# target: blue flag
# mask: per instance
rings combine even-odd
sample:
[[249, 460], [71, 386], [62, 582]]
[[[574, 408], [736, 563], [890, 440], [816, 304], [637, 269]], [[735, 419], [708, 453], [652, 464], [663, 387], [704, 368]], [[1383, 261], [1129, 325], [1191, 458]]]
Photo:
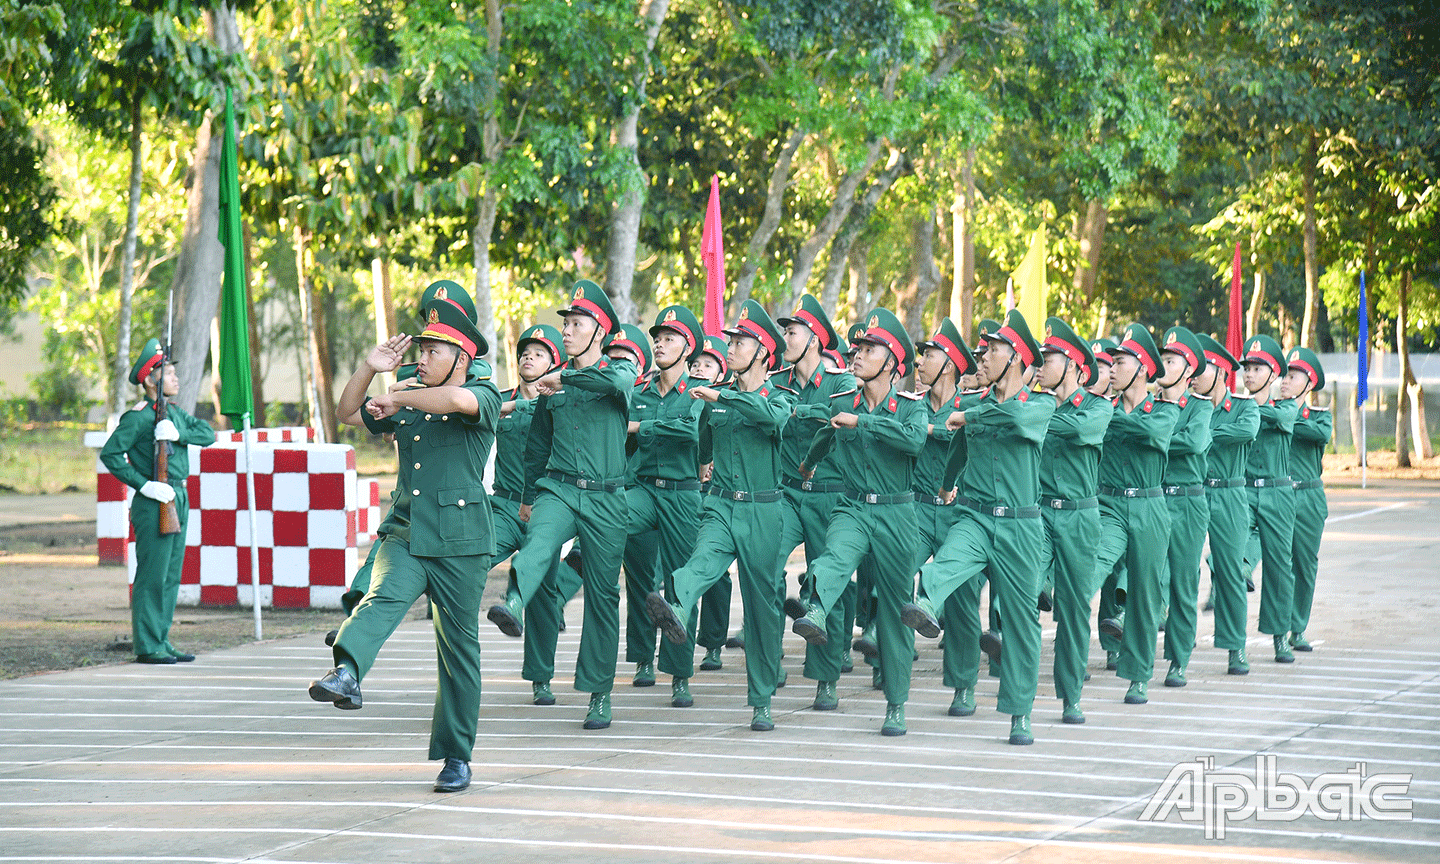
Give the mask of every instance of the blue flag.
[[1357, 382], [1356, 398], [1358, 407], [1363, 407], [1368, 397], [1368, 341], [1369, 337], [1367, 301], [1364, 270], [1361, 270], [1359, 285], [1360, 289], [1359, 300]]

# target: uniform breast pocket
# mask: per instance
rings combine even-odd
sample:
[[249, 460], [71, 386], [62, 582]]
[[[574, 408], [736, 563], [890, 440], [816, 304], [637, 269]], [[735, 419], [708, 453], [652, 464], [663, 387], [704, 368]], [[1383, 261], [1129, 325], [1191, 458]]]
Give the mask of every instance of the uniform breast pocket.
[[438, 491], [439, 515], [439, 533], [441, 541], [450, 542], [485, 540], [489, 530], [489, 511], [482, 487], [461, 487]]
[[836, 430], [836, 441], [849, 443], [858, 439], [861, 431], [857, 428], [847, 427], [842, 427]]

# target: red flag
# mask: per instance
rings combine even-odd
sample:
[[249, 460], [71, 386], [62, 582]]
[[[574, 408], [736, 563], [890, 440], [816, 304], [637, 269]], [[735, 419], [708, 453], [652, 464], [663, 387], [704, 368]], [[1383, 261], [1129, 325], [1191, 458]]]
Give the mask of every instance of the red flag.
[[[1237, 360], [1242, 358], [1244, 336], [1243, 331], [1243, 320], [1244, 316], [1241, 292], [1241, 244], [1237, 241], [1234, 254], [1229, 302], [1229, 314], [1225, 344], [1227, 349]], [[1233, 390], [1235, 383], [1235, 376], [1233, 372], [1228, 377], [1228, 385]]]
[[707, 284], [703, 318], [703, 329], [707, 335], [722, 336], [725, 298], [725, 268], [719, 194], [718, 175], [713, 175], [709, 201], [702, 235], [701, 256], [707, 271]]

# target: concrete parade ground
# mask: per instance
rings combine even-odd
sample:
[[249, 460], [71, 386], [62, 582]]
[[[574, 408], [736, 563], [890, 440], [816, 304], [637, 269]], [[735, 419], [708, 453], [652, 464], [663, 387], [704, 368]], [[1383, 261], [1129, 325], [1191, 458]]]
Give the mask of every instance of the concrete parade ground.
[[[1121, 703], [1127, 683], [1104, 671], [1104, 653], [1092, 642], [1085, 725], [1062, 725], [1050, 677], [1052, 621], [1042, 616], [1046, 637], [1032, 747], [1008, 746], [1008, 718], [995, 713], [996, 680], [982, 674], [975, 717], [950, 717], [936, 641], [920, 639], [905, 738], [878, 735], [886, 705], [862, 662], [839, 682], [839, 711], [813, 712], [814, 684], [800, 675], [804, 643], [786, 635], [788, 684], [774, 699], [775, 732], [750, 732], [742, 651], [726, 650], [723, 669], [692, 678], [693, 709], [670, 708], [667, 675], [653, 689], [632, 688], [629, 664], [621, 663], [610, 730], [582, 732], [587, 696], [568, 687], [580, 633], [579, 600], [566, 611], [571, 628], [561, 635], [555, 707], [536, 707], [520, 674], [521, 644], [481, 620], [484, 689], [470, 790], [445, 796], [430, 790], [440, 764], [424, 761], [435, 680], [435, 651], [429, 622], [409, 621], [397, 631], [364, 682], [364, 710], [348, 713], [308, 700], [305, 687], [332, 665], [319, 633], [204, 654], [191, 664], [160, 667], [120, 664], [0, 682], [0, 861], [297, 862], [593, 861], [618, 862], [1440, 861], [1440, 482], [1381, 481], [1333, 486], [1310, 637], [1316, 649], [1280, 666], [1254, 624], [1260, 594], [1250, 594], [1250, 676], [1229, 676], [1206, 613], [1185, 689], [1165, 688], [1160, 657], [1146, 706]], [[1203, 802], [1189, 802], [1167, 781], [1178, 767], [1205, 765], [1200, 797], [1232, 801], [1254, 785], [1258, 755], [1317, 793], [1288, 815], [1276, 804], [1218, 822], [1224, 838], [1208, 839]], [[1394, 775], [1385, 802], [1402, 820], [1380, 820], [1358, 790], [1378, 774]], [[1161, 817], [1141, 819], [1153, 797], [1175, 793]]]

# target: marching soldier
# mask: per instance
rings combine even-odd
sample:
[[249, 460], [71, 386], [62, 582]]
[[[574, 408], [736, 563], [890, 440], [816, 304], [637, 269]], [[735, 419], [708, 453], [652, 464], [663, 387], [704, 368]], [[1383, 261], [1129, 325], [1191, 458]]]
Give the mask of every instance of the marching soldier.
[[[1118, 343], [1106, 336], [1091, 341], [1091, 348], [1096, 360], [1097, 376], [1087, 387], [1088, 392], [1112, 400], [1113, 353], [1118, 347]], [[1124, 590], [1117, 573], [1113, 571], [1102, 578], [1097, 607], [1097, 617], [1102, 625], [1106, 622], [1123, 622], [1124, 608], [1121, 602]], [[1098, 628], [1100, 644], [1106, 655], [1106, 671], [1115, 671], [1118, 666], [1120, 643], [1119, 630], [1110, 631], [1102, 626]]]
[[428, 758], [446, 760], [434, 786], [437, 792], [459, 791], [470, 784], [469, 763], [476, 733], [481, 683], [477, 624], [484, 579], [495, 548], [483, 473], [492, 443], [501, 400], [493, 383], [470, 376], [471, 360], [488, 352], [486, 342], [457, 301], [435, 300], [427, 311], [427, 326], [414, 340], [422, 350], [416, 378], [424, 386], [365, 398], [373, 376], [396, 370], [412, 339], [400, 334], [375, 348], [345, 386], [337, 412], [347, 425], [364, 425], [374, 434], [395, 433], [399, 450], [398, 493], [382, 526], [370, 589], [340, 629], [333, 650], [336, 667], [309, 687], [310, 698], [344, 709], [362, 708], [361, 683], [384, 643], [422, 592], [430, 595], [436, 634], [439, 676]]
[[582, 549], [582, 578], [585, 592], [584, 621], [575, 680], [576, 689], [591, 694], [584, 729], [605, 729], [611, 724], [611, 700], [618, 649], [618, 581], [628, 515], [624, 494], [625, 444], [630, 396], [638, 374], [634, 363], [603, 357], [604, 337], [619, 330], [608, 296], [593, 282], [581, 279], [574, 287], [570, 305], [561, 311], [565, 322], [561, 337], [569, 362], [565, 369], [550, 373], [536, 383], [542, 394], [537, 404], [527, 445], [525, 495], [532, 499], [521, 506], [518, 517], [528, 523], [526, 541], [512, 562], [517, 584], [502, 603], [491, 607], [486, 617], [507, 635], [518, 637], [522, 634], [521, 614], [546, 577], [563, 544], [577, 535]]
[[830, 611], [841, 603], [853, 574], [864, 562], [874, 581], [876, 630], [882, 684], [888, 702], [881, 735], [898, 736], [906, 733], [904, 706], [908, 696], [914, 650], [914, 633], [900, 621], [900, 606], [912, 598], [917, 526], [912, 484], [915, 460], [925, 446], [927, 416], [916, 395], [896, 389], [899, 380], [908, 374], [914, 362], [914, 347], [901, 322], [887, 309], [872, 310], [853, 361], [853, 374], [862, 386], [831, 397], [831, 420], [818, 432], [800, 467], [800, 475], [808, 480], [829, 456], [846, 480], [847, 490], [830, 515], [824, 553], [809, 567], [808, 577], [813, 589], [808, 611], [794, 622], [792, 630], [811, 644], [824, 646], [828, 640], [827, 621]]
[[1198, 579], [1202, 552], [1209, 521], [1209, 508], [1204, 485], [1212, 436], [1211, 425], [1213, 402], [1186, 392], [1207, 366], [1203, 346], [1190, 330], [1177, 326], [1167, 331], [1162, 356], [1166, 375], [1157, 384], [1157, 397], [1178, 406], [1177, 419], [1171, 435], [1162, 483], [1170, 518], [1170, 539], [1168, 549], [1168, 594], [1162, 592], [1162, 598], [1168, 599], [1168, 614], [1165, 620], [1164, 656], [1170, 663], [1163, 685], [1178, 688], [1186, 684], [1185, 671], [1196, 640], [1198, 612]]
[[1211, 435], [1204, 481], [1209, 512], [1208, 529], [1216, 647], [1228, 651], [1228, 674], [1244, 675], [1250, 672], [1245, 648], [1248, 607], [1244, 555], [1251, 515], [1245, 487], [1245, 464], [1259, 428], [1259, 412], [1249, 394], [1230, 393], [1226, 376], [1239, 371], [1241, 365], [1225, 347], [1207, 334], [1196, 334], [1208, 364], [1192, 381], [1192, 391], [1212, 402]]
[[[785, 471], [782, 481], [787, 506], [782, 530], [780, 567], [782, 573], [790, 551], [803, 542], [808, 569], [823, 553], [830, 515], [847, 486], [835, 463], [818, 466], [813, 477], [801, 477], [799, 467], [817, 432], [830, 422], [830, 396], [856, 388], [855, 378], [848, 372], [831, 373], [822, 368], [821, 350], [839, 343], [837, 334], [818, 300], [807, 293], [790, 317], [777, 319], [784, 332], [784, 360], [791, 367], [774, 375], [772, 384], [795, 393], [792, 419], [784, 428], [783, 456]], [[844, 602], [829, 609], [826, 644], [807, 643], [804, 676], [817, 681], [815, 710], [834, 710], [838, 705], [834, 690], [847, 657], [854, 614], [854, 589], [848, 589], [848, 610]], [[801, 600], [786, 602], [786, 612], [797, 618], [803, 615], [813, 588], [806, 580], [801, 586]]]
[[1169, 515], [1163, 498], [1162, 479], [1171, 435], [1178, 415], [1177, 405], [1149, 396], [1147, 382], [1159, 374], [1160, 353], [1146, 327], [1137, 323], [1129, 325], [1113, 354], [1114, 410], [1105, 437], [1098, 471], [1101, 530], [1097, 544], [1097, 579], [1111, 573], [1118, 563], [1126, 569], [1125, 619], [1120, 640], [1118, 675], [1132, 682], [1123, 699], [1128, 705], [1148, 702], [1148, 683], [1152, 675], [1169, 540]]
[[[132, 643], [137, 663], [165, 665], [195, 660], [193, 655], [176, 649], [168, 639], [177, 600], [186, 547], [188, 508], [186, 481], [189, 474], [188, 445], [205, 446], [216, 441], [213, 428], [166, 401], [179, 392], [178, 378], [157, 338], [146, 341], [129, 373], [130, 383], [142, 386], [146, 401], [123, 414], [98, 455], [102, 463], [117, 478], [135, 490], [128, 512], [136, 540], [136, 571], [131, 591]], [[161, 535], [161, 509], [173, 502], [178, 519], [178, 531]], [[156, 442], [166, 442], [168, 466], [165, 481], [155, 479]], [[160, 416], [158, 402], [164, 403], [164, 416]]]
[[1281, 385], [1281, 398], [1292, 400], [1300, 406], [1292, 435], [1290, 470], [1295, 490], [1295, 525], [1292, 543], [1294, 596], [1289, 638], [1293, 650], [1305, 652], [1313, 649], [1305, 637], [1311, 610], [1318, 567], [1318, 555], [1328, 508], [1322, 477], [1324, 451], [1333, 433], [1333, 418], [1329, 409], [1306, 404], [1309, 393], [1324, 388], [1324, 372], [1317, 356], [1310, 349], [1295, 347], [1287, 354], [1288, 371]]
[[[1003, 325], [991, 335], [982, 364], [983, 376], [994, 382], [977, 405], [951, 414], [946, 425], [955, 430], [963, 428], [967, 451], [960, 493], [966, 499], [940, 550], [920, 574], [921, 597], [902, 607], [902, 621], [925, 636], [935, 638], [941, 631], [934, 611], [957, 589], [989, 570], [994, 601], [1008, 634], [1000, 672], [998, 710], [1011, 716], [1010, 744], [1033, 744], [1030, 716], [1037, 687], [1041, 635], [1036, 600], [1041, 581], [1039, 563], [1043, 549], [1043, 530], [1038, 503], [1040, 452], [1055, 405], [1053, 398], [1037, 398], [1022, 385], [1024, 367], [1041, 363], [1040, 351], [1021, 313], [1011, 309]], [[959, 465], [952, 457], [941, 486], [953, 491]]]
[[1271, 386], [1288, 372], [1288, 365], [1279, 344], [1270, 336], [1258, 335], [1247, 340], [1242, 362], [1244, 383], [1259, 410], [1260, 428], [1249, 454], [1245, 472], [1252, 523], [1259, 536], [1263, 566], [1259, 620], [1259, 631], [1273, 636], [1276, 663], [1294, 663], [1289, 636], [1294, 600], [1294, 580], [1292, 546], [1295, 522], [1295, 489], [1290, 474], [1291, 438], [1300, 407], [1294, 400], [1272, 399]]
[[[728, 636], [732, 590], [732, 580], [728, 570], [701, 598], [696, 643], [707, 650], [699, 666], [701, 671], [711, 671], [723, 668], [721, 648], [743, 649], [743, 630]], [[728, 345], [724, 338], [706, 335], [700, 350], [690, 362], [690, 376], [703, 385], [717, 386], [729, 379], [727, 359]], [[702, 503], [710, 485], [709, 481], [702, 479]]]
[[684, 566], [673, 574], [674, 606], [657, 591], [647, 596], [647, 610], [670, 642], [683, 645], [690, 637], [686, 626], [700, 597], [726, 573], [731, 562], [738, 563], [738, 578], [744, 609], [743, 636], [746, 650], [747, 702], [753, 709], [751, 730], [772, 731], [771, 701], [781, 675], [784, 575], [776, 563], [783, 553], [777, 528], [785, 509], [779, 485], [782, 474], [782, 432], [792, 413], [793, 392], [767, 381], [767, 372], [784, 347], [781, 331], [757, 301], [746, 300], [735, 326], [725, 331], [731, 338], [727, 361], [733, 377], [729, 385], [690, 387], [690, 397], [705, 403], [700, 423], [699, 458], [712, 469], [694, 552]]
[[1103, 440], [1114, 408], [1109, 400], [1085, 390], [1084, 385], [1100, 375], [1093, 350], [1062, 319], [1052, 317], [1046, 321], [1046, 336], [1040, 348], [1045, 357], [1039, 380], [1041, 388], [1055, 396], [1057, 407], [1050, 421], [1040, 459], [1040, 503], [1044, 521], [1048, 569], [1053, 578], [1052, 612], [1056, 625], [1053, 673], [1056, 696], [1062, 700], [1062, 722], [1076, 724], [1086, 721], [1080, 703], [1088, 658], [1090, 638], [1090, 598], [1093, 593], [1094, 543], [1099, 534], [1098, 468]]
[[[699, 383], [686, 374], [687, 360], [701, 349], [703, 332], [695, 314], [683, 306], [669, 306], [660, 310], [650, 331], [655, 369], [634, 391], [628, 429], [635, 446], [629, 461], [630, 485], [626, 491], [629, 520], [625, 562], [627, 601], [627, 659], [637, 664], [635, 686], [654, 685], [655, 624], [645, 609], [645, 597], [658, 590], [673, 599], [672, 575], [693, 553], [701, 505], [698, 454], [699, 421], [704, 403], [689, 396], [689, 389]], [[689, 707], [694, 703], [687, 684], [694, 671], [695, 619], [688, 622], [686, 643], [664, 643], [659, 648], [659, 670], [672, 676], [672, 707]]]

